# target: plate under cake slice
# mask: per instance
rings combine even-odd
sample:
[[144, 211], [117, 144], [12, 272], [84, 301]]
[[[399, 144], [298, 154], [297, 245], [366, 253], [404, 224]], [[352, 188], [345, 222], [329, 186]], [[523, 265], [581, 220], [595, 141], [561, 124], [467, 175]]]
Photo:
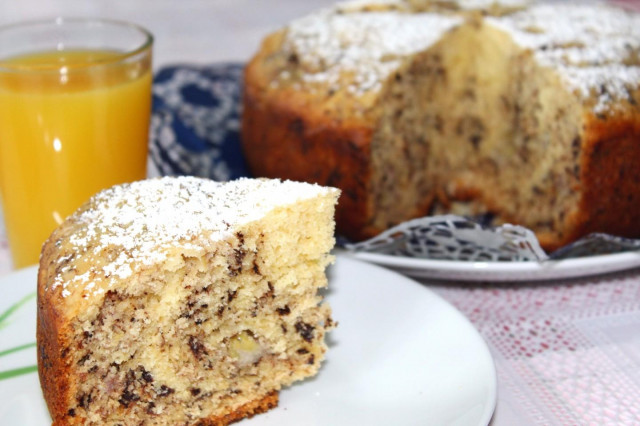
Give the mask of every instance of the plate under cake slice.
[[277, 404], [279, 388], [317, 373], [326, 349], [324, 334], [333, 325], [328, 308], [317, 291], [328, 284], [324, 270], [333, 258], [327, 253], [334, 245], [334, 208], [339, 193], [336, 189], [289, 181], [241, 179], [224, 184], [192, 177], [154, 179], [118, 186], [97, 194], [55, 230], [43, 247], [38, 278], [38, 362], [42, 389], [55, 424], [225, 424], [270, 409]]

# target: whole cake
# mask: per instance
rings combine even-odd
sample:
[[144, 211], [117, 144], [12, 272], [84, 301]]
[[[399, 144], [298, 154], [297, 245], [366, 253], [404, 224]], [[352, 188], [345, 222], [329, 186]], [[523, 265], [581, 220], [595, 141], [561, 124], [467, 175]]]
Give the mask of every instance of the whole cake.
[[38, 278], [38, 364], [41, 384], [54, 424], [130, 425], [175, 424], [223, 425], [277, 406], [279, 388], [317, 373], [325, 352], [324, 333], [333, 326], [328, 307], [317, 290], [328, 285], [324, 270], [332, 258], [328, 253], [334, 243], [333, 213], [339, 190], [290, 181], [244, 179], [223, 183], [190, 177], [153, 179], [114, 187], [94, 196], [55, 231], [43, 247]]
[[343, 3], [302, 18], [268, 36], [246, 68], [242, 136], [247, 161], [254, 175], [309, 181], [339, 187], [344, 192], [336, 218], [339, 232], [355, 240], [370, 237], [400, 222], [428, 214], [449, 212], [467, 215], [490, 214], [497, 223], [517, 223], [533, 230], [545, 249], [554, 249], [593, 231], [640, 238], [640, 15], [600, 3], [539, 2], [476, 0], [374, 0]]

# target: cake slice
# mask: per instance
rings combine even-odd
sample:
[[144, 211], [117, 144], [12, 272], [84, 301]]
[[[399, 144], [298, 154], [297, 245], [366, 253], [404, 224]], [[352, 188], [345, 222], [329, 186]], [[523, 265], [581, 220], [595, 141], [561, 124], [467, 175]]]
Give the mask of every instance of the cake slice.
[[317, 290], [328, 285], [324, 270], [333, 258], [328, 254], [334, 243], [334, 209], [339, 193], [336, 189], [289, 181], [244, 179], [222, 183], [191, 177], [153, 179], [114, 187], [94, 196], [55, 231], [43, 247], [38, 278], [38, 363], [41, 384], [54, 424], [198, 424], [221, 425], [276, 407], [280, 388], [317, 373], [325, 352], [324, 333], [333, 326], [328, 307]]

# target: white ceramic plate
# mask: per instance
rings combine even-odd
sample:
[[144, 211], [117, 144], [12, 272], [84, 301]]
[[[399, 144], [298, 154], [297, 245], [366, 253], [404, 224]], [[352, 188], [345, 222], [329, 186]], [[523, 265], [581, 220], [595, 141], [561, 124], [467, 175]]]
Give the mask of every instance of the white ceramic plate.
[[522, 262], [471, 262], [423, 259], [362, 252], [348, 253], [353, 258], [389, 267], [403, 274], [418, 278], [426, 278], [448, 280], [475, 281], [529, 281], [574, 278], [602, 274], [640, 267], [640, 251], [634, 251], [621, 253], [539, 262], [532, 261]]
[[[467, 319], [446, 302], [422, 285], [391, 271], [339, 255], [336, 264], [329, 269], [330, 287], [327, 296], [339, 325], [330, 335], [328, 356], [318, 376], [282, 391], [278, 408], [241, 423], [249, 425], [333, 425], [485, 425], [489, 423], [496, 403], [496, 377], [493, 361], [485, 343]], [[0, 355], [9, 348], [35, 342], [35, 298], [27, 296], [35, 291], [36, 269], [31, 268], [8, 276], [0, 281], [3, 296], [0, 302]], [[42, 426], [51, 424], [42, 396], [36, 372], [0, 381], [0, 425]], [[0, 371], [32, 365], [36, 363], [36, 349], [32, 346], [23, 350], [0, 356]], [[3, 318], [3, 314], [26, 296], [25, 304]]]

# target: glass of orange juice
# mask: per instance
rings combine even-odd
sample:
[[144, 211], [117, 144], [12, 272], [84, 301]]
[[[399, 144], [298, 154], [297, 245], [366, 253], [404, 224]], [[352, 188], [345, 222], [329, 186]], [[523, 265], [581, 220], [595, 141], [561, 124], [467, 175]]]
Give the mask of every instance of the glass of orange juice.
[[93, 194], [112, 185], [146, 178], [152, 75], [151, 63], [153, 36], [145, 29], [129, 23], [95, 19], [57, 19], [0, 27], [0, 193], [5, 224], [14, 267], [22, 267], [37, 263], [42, 244], [56, 226]]

